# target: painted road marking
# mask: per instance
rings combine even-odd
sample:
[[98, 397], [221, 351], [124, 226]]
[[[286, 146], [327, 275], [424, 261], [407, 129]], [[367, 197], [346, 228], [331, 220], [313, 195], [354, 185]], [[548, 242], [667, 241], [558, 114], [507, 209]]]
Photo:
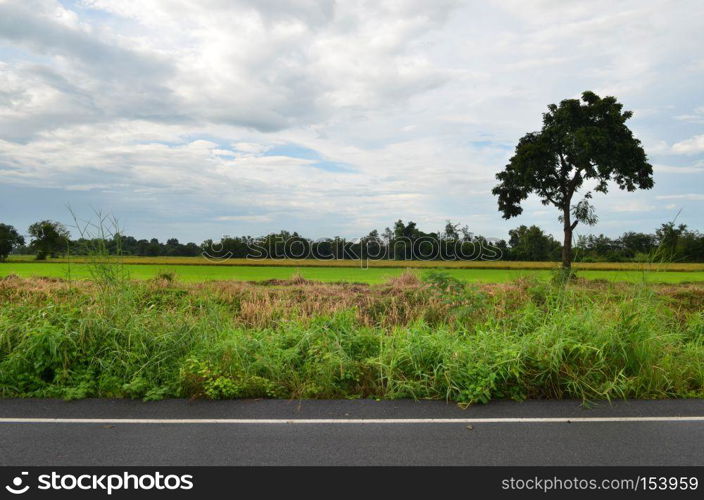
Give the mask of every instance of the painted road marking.
[[0, 418], [0, 424], [16, 423], [43, 424], [224, 424], [245, 425], [322, 424], [326, 425], [335, 424], [362, 425], [377, 424], [463, 424], [486, 423], [581, 423], [604, 422], [697, 422], [704, 421], [704, 416], [652, 416], [648, 417], [534, 417], [484, 418], [396, 418], [324, 419], [235, 419], [229, 418], [181, 419], [127, 418], [32, 418], [12, 417]]

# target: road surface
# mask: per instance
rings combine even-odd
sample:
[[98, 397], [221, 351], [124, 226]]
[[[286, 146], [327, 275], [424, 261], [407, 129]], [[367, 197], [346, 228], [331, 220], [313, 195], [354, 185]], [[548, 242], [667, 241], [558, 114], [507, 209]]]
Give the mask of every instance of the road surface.
[[451, 403], [428, 401], [282, 401], [278, 400], [202, 401], [173, 400], [153, 402], [118, 400], [86, 400], [70, 402], [51, 400], [0, 400], [0, 465], [82, 466], [96, 465], [438, 465], [704, 465], [704, 400], [602, 402], [586, 409], [577, 401], [498, 402], [462, 409]]

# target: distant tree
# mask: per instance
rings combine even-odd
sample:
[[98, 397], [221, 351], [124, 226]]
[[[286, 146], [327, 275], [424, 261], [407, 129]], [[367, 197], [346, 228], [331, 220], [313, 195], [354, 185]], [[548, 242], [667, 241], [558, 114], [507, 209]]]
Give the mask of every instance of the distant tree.
[[678, 244], [680, 239], [685, 233], [687, 229], [687, 226], [683, 224], [676, 226], [674, 222], [669, 222], [661, 225], [661, 227], [656, 230], [656, 237], [661, 251], [666, 259], [673, 259], [676, 257]]
[[146, 248], [146, 256], [159, 256], [161, 253], [161, 249], [162, 245], [160, 243], [157, 238], [151, 238]]
[[496, 177], [500, 182], [492, 191], [498, 198], [499, 209], [507, 220], [522, 213], [521, 202], [532, 193], [536, 194], [544, 205], [552, 204], [559, 209], [564, 232], [562, 268], [570, 268], [572, 260], [572, 234], [579, 221], [592, 226], [598, 220], [589, 201], [592, 192], [586, 192], [581, 201], [573, 204], [573, 197], [587, 180], [596, 182], [595, 192], [608, 192], [608, 182], [613, 181], [622, 189], [632, 191], [637, 188], [648, 189], [653, 187], [652, 168], [640, 143], [624, 123], [633, 115], [631, 111], [622, 111], [622, 105], [613, 97], [602, 98], [587, 90], [580, 99], [564, 99], [559, 105], [551, 104], [543, 115], [543, 126], [541, 132], [531, 132], [521, 138], [509, 163]]
[[581, 251], [583, 257], [588, 259], [599, 260], [616, 261], [621, 258], [619, 242], [602, 234], [597, 235], [578, 236], [576, 247]]
[[412, 241], [416, 228], [416, 224], [411, 221], [407, 225], [400, 219], [394, 223], [393, 234], [393, 240], [391, 243], [392, 258], [396, 260], [406, 260], [412, 258]]
[[144, 256], [148, 255], [149, 241], [145, 239], [141, 239], [136, 242], [135, 249], [135, 254], [140, 256]]
[[181, 256], [180, 248], [180, 244], [177, 238], [168, 238], [164, 246], [165, 255], [170, 256]]
[[656, 236], [649, 234], [630, 231], [623, 234], [618, 241], [624, 256], [630, 258], [635, 257], [639, 254], [646, 255], [654, 249], [656, 245]]
[[697, 231], [692, 231], [686, 230], [679, 239], [677, 248], [678, 252], [678, 256], [681, 260], [689, 262], [704, 262], [704, 235]]
[[49, 220], [45, 220], [32, 224], [27, 231], [32, 238], [30, 245], [31, 249], [36, 252], [36, 258], [43, 261], [47, 256], [56, 257], [63, 254], [67, 249], [70, 234], [64, 225], [58, 222]]
[[534, 225], [529, 227], [522, 225], [519, 227], [509, 231], [509, 237], [510, 255], [513, 260], [534, 261], [549, 261], [554, 259], [559, 255], [560, 249], [560, 244], [550, 235], [544, 233], [539, 227]]
[[377, 230], [373, 230], [367, 235], [360, 240], [360, 257], [365, 258], [378, 259], [382, 257], [384, 248], [381, 238]]
[[460, 227], [460, 223], [454, 224], [449, 219], [446, 223], [444, 230], [442, 234], [444, 239], [453, 240], [459, 240], [459, 235], [458, 230]]
[[661, 257], [667, 260], [671, 260], [695, 262], [700, 262], [704, 261], [704, 235], [696, 231], [690, 231], [684, 223], [676, 226], [674, 222], [670, 222], [661, 225], [656, 231], [655, 237], [658, 243]]
[[0, 261], [4, 261], [14, 248], [24, 245], [24, 240], [23, 236], [19, 234], [13, 226], [0, 223]]
[[442, 259], [449, 260], [456, 259], [456, 247], [460, 239], [459, 229], [460, 225], [453, 223], [449, 220], [447, 220], [444, 229], [441, 233], [440, 238], [440, 254]]

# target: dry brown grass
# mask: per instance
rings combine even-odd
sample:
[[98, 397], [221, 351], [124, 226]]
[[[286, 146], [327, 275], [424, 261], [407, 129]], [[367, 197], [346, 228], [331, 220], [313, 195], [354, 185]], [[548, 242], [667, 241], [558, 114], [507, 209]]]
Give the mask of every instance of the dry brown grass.
[[[410, 271], [379, 285], [314, 282], [297, 276], [290, 280], [251, 283], [228, 281], [187, 284], [161, 279], [134, 283], [133, 291], [144, 306], [183, 310], [185, 314], [205, 314], [202, 304], [213, 303], [227, 309], [234, 321], [247, 327], [262, 328], [273, 327], [283, 321], [298, 320], [307, 321], [322, 315], [332, 315], [344, 310], [353, 310], [359, 325], [390, 327], [408, 324], [420, 319], [432, 324], [446, 322], [454, 306]], [[97, 287], [88, 281], [70, 282], [59, 279], [8, 277], [0, 279], [0, 307], [3, 301], [22, 301], [34, 303], [80, 302], [82, 307], [91, 307], [92, 302], [98, 304]], [[531, 299], [536, 289], [543, 286], [527, 278], [508, 283], [476, 285], [471, 289], [484, 297], [487, 305], [479, 310], [477, 319], [506, 317]], [[684, 317], [690, 312], [704, 309], [704, 288], [700, 285], [659, 285], [651, 289], [665, 298], [668, 305], [676, 315]], [[579, 280], [572, 286], [586, 297], [600, 297], [604, 300], [617, 300], [635, 285]]]
[[393, 276], [386, 281], [386, 285], [391, 287], [402, 288], [409, 288], [407, 287], [415, 288], [419, 287], [423, 284], [417, 273], [410, 269], [406, 269], [404, 272], [397, 276]]
[[[4, 292], [4, 295], [13, 294], [40, 293], [53, 293], [59, 290], [65, 290], [69, 285], [68, 281], [58, 278], [50, 278], [46, 277], [36, 278], [23, 278], [13, 274], [4, 277], [0, 277], [0, 292]], [[92, 288], [91, 283], [85, 282], [86, 287]]]
[[358, 284], [312, 282], [307, 280], [297, 283], [292, 280], [281, 280], [272, 284], [224, 282], [186, 286], [192, 293], [202, 295], [214, 295], [218, 301], [231, 307], [238, 320], [249, 327], [268, 327], [287, 319], [309, 319], [322, 315], [330, 315], [345, 310], [354, 309], [359, 323], [367, 326], [378, 325], [390, 326], [394, 324], [406, 324], [422, 316], [426, 309], [439, 301], [430, 295], [420, 281], [412, 284], [407, 280], [403, 286], [392, 284], [373, 286]]

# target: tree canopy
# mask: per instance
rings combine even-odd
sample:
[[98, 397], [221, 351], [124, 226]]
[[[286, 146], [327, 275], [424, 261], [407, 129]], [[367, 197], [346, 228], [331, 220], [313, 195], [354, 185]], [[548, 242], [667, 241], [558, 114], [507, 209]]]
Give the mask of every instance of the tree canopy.
[[64, 225], [58, 222], [49, 220], [45, 220], [33, 224], [29, 227], [28, 232], [33, 239], [29, 247], [36, 252], [36, 259], [42, 260], [49, 256], [54, 257], [61, 255], [66, 251], [68, 245], [70, 234]]
[[612, 96], [602, 98], [590, 91], [585, 91], [580, 99], [568, 99], [561, 101], [559, 105], [551, 104], [543, 115], [542, 131], [526, 133], [519, 141], [514, 155], [504, 169], [495, 176], [499, 182], [491, 192], [498, 197], [499, 210], [506, 219], [520, 215], [523, 210], [521, 203], [531, 194], [536, 194], [544, 205], [554, 205], [560, 212], [559, 219], [563, 222], [564, 236], [562, 261], [563, 267], [570, 268], [572, 259], [572, 232], [579, 222], [591, 225], [596, 223], [597, 217], [590, 202], [592, 191], [586, 191], [580, 201], [573, 203], [574, 197], [587, 182], [595, 192], [608, 193], [609, 182], [614, 182], [621, 189], [629, 191], [653, 188], [653, 170], [639, 141], [624, 123], [633, 116], [631, 111], [623, 111], [623, 106]]
[[16, 247], [24, 244], [24, 240], [23, 236], [19, 234], [13, 226], [1, 223], [0, 224], [0, 261], [5, 260], [12, 250]]

